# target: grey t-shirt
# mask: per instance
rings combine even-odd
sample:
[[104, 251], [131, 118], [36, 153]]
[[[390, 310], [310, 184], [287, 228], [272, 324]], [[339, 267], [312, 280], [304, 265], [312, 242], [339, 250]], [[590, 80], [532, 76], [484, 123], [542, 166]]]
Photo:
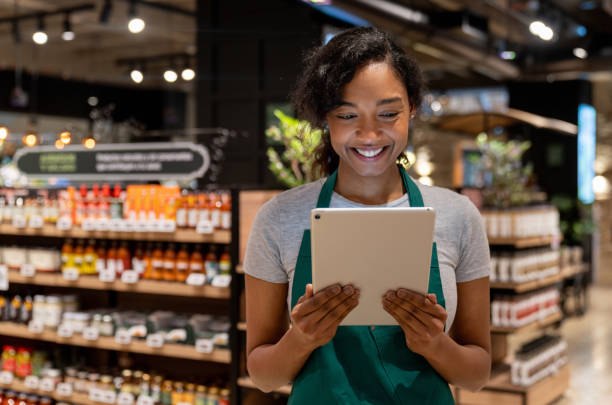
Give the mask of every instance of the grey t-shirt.
[[[457, 292], [456, 283], [466, 282], [489, 276], [490, 265], [489, 247], [482, 219], [477, 209], [466, 197], [444, 188], [426, 186], [416, 182], [423, 198], [424, 205], [435, 209], [436, 215], [434, 237], [437, 247], [441, 278], [448, 316], [446, 330], [450, 330], [455, 316], [457, 304]], [[257, 214], [249, 236], [244, 263], [245, 272], [253, 277], [273, 283], [286, 283], [288, 288], [288, 305], [290, 309], [293, 277], [300, 245], [304, 230], [310, 228], [310, 211], [314, 209], [325, 178], [284, 192], [264, 204]], [[349, 207], [371, 207], [351, 201], [334, 192], [330, 204], [330, 208]], [[401, 198], [379, 206], [393, 207], [410, 206], [408, 197], [405, 193]], [[406, 230], [398, 230], [398, 236]]]

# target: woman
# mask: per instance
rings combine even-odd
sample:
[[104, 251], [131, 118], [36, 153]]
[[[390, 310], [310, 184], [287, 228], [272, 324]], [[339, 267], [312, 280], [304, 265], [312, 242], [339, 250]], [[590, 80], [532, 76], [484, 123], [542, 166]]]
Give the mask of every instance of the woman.
[[[466, 198], [448, 190], [416, 184], [395, 162], [407, 146], [409, 123], [421, 102], [422, 80], [418, 67], [386, 34], [369, 26], [344, 31], [309, 56], [294, 95], [294, 102], [300, 115], [325, 132], [318, 156], [319, 167], [329, 177], [285, 192], [265, 204], [257, 214], [249, 239], [246, 256], [247, 366], [254, 383], [265, 392], [293, 381], [290, 403], [453, 404], [448, 384], [477, 391], [487, 382], [490, 371], [489, 298], [489, 249], [479, 212]], [[381, 298], [380, 305], [396, 319], [400, 326], [362, 327], [339, 327], [339, 323], [359, 302], [359, 291], [351, 285], [333, 285], [313, 295], [310, 269], [309, 212], [316, 207], [424, 206], [434, 207], [436, 215], [429, 293], [425, 296], [398, 287]], [[414, 230], [400, 229], [395, 237]]]

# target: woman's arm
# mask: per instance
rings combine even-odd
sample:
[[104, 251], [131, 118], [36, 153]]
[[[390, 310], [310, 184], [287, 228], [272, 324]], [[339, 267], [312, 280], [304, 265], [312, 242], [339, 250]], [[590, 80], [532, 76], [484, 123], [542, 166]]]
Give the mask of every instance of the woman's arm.
[[384, 307], [398, 322], [404, 331], [407, 345], [411, 350], [425, 357], [433, 368], [448, 382], [458, 387], [474, 391], [481, 389], [488, 381], [491, 367], [489, 315], [490, 306], [489, 295], [489, 277], [457, 284], [457, 312], [449, 335], [444, 334], [444, 323], [447, 317], [446, 312], [436, 301], [435, 295], [431, 294], [425, 296], [402, 289], [387, 294], [383, 300]]
[[289, 328], [289, 316], [286, 303], [288, 284], [280, 284], [267, 282], [245, 274], [246, 290], [247, 345], [247, 367], [250, 377], [258, 388], [265, 392], [269, 392], [294, 380], [310, 355], [316, 348], [329, 342], [333, 337], [339, 324], [349, 312], [357, 306], [359, 294], [351, 285], [342, 288], [338, 285], [331, 286], [314, 295], [311, 285], [307, 285], [305, 295], [301, 297], [291, 313], [293, 327]]

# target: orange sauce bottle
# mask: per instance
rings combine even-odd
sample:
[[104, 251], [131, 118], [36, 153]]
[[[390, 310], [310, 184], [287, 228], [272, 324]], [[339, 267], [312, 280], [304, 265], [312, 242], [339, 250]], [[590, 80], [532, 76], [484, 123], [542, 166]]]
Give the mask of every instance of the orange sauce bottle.
[[225, 275], [230, 275], [231, 269], [231, 257], [229, 251], [229, 247], [225, 246], [223, 253], [220, 255], [219, 262], [219, 270], [220, 274]]
[[182, 244], [181, 247], [176, 256], [176, 281], [181, 282], [185, 282], [188, 276], [189, 272], [189, 255], [186, 244]]
[[231, 228], [231, 198], [229, 193], [225, 193], [221, 196], [220, 219], [220, 227], [227, 230]]
[[143, 256], [143, 265], [144, 269], [143, 278], [146, 279], [153, 279], [153, 256], [152, 258], [153, 252], [153, 246], [150, 241], [146, 246]]
[[164, 264], [163, 279], [167, 281], [176, 281], [176, 259], [175, 246], [171, 242], [164, 253]]
[[100, 273], [100, 271], [106, 269], [106, 255], [107, 257], [106, 243], [105, 241], [101, 241], [103, 242], [99, 243], [96, 249], [96, 263], [95, 265], [96, 273]]
[[201, 245], [196, 245], [190, 256], [189, 261], [189, 274], [202, 274], [204, 267], [204, 262], [203, 257], [201, 253]]
[[157, 243], [153, 251], [152, 256], [152, 279], [157, 280], [163, 280], [164, 276], [164, 254], [162, 248], [162, 243]]
[[116, 270], [117, 274], [120, 274], [127, 270], [131, 270], [132, 266], [131, 255], [128, 246], [127, 242], [123, 241], [117, 251], [117, 266]]
[[106, 253], [106, 267], [108, 271], [118, 272], [117, 271], [117, 242], [113, 241], [110, 246]]
[[73, 255], [74, 265], [79, 271], [80, 274], [84, 274], [86, 269], [83, 268], [84, 258], [84, 245], [83, 240], [79, 240], [74, 249]]

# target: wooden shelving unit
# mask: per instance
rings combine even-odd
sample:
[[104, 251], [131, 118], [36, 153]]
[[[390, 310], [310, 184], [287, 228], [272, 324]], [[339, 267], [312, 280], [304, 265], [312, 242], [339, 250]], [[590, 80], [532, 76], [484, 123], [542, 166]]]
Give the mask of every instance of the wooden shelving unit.
[[521, 327], [511, 327], [491, 326], [491, 333], [510, 334], [516, 334], [528, 332], [540, 329], [551, 325], [561, 320], [562, 316], [561, 310], [543, 319], [526, 325]]
[[[242, 377], [238, 378], [238, 386], [251, 389], [258, 389], [249, 377]], [[286, 385], [272, 392], [274, 392], [283, 395], [290, 395], [292, 389], [291, 385]]]
[[118, 280], [111, 282], [106, 282], [100, 281], [96, 275], [83, 275], [74, 281], [67, 281], [60, 273], [38, 273], [32, 277], [24, 277], [17, 271], [9, 271], [9, 283], [24, 284], [47, 286], [55, 286], [99, 290], [166, 295], [197, 297], [217, 299], [229, 299], [231, 294], [230, 288], [214, 287], [210, 285], [197, 286], [193, 286], [177, 282], [169, 282], [149, 280], [140, 280], [136, 283], [132, 284], [128, 284]]
[[500, 246], [512, 246], [516, 248], [523, 248], [536, 247], [549, 245], [553, 242], [553, 238], [552, 234], [547, 236], [532, 237], [522, 238], [489, 238], [489, 245]]
[[57, 391], [45, 391], [38, 389], [31, 389], [26, 386], [22, 380], [15, 378], [10, 385], [0, 384], [0, 387], [4, 389], [9, 389], [20, 392], [53, 398], [55, 401], [62, 402], [68, 402], [81, 405], [99, 405], [99, 404], [91, 400], [88, 394], [74, 392], [69, 396], [60, 395]]
[[196, 351], [194, 346], [178, 344], [165, 344], [160, 348], [153, 348], [148, 346], [144, 340], [134, 340], [130, 343], [125, 345], [117, 343], [113, 337], [100, 336], [97, 340], [88, 340], [76, 334], [69, 338], [60, 337], [56, 332], [46, 330], [39, 334], [35, 334], [30, 331], [27, 326], [8, 322], [0, 322], [0, 335], [23, 338], [76, 346], [89, 347], [108, 350], [128, 352], [187, 359], [229, 364], [231, 360], [231, 354], [230, 350], [224, 349], [216, 349], [211, 353], [200, 353]]
[[534, 280], [521, 283], [505, 282], [491, 282], [490, 288], [495, 289], [513, 290], [514, 292], [519, 293], [535, 290], [544, 287], [556, 284], [562, 281], [564, 277], [562, 273], [560, 272], [554, 275], [537, 280]]
[[201, 234], [192, 229], [177, 229], [173, 232], [127, 232], [105, 231], [91, 231], [85, 230], [79, 227], [74, 227], [69, 230], [64, 231], [59, 229], [53, 225], [47, 224], [40, 228], [17, 228], [10, 224], [0, 224], [0, 235], [14, 235], [65, 238], [86, 239], [90, 238], [97, 239], [120, 240], [155, 241], [183, 243], [206, 243], [229, 244], [231, 241], [231, 232], [228, 230], [218, 230], [211, 234]]

